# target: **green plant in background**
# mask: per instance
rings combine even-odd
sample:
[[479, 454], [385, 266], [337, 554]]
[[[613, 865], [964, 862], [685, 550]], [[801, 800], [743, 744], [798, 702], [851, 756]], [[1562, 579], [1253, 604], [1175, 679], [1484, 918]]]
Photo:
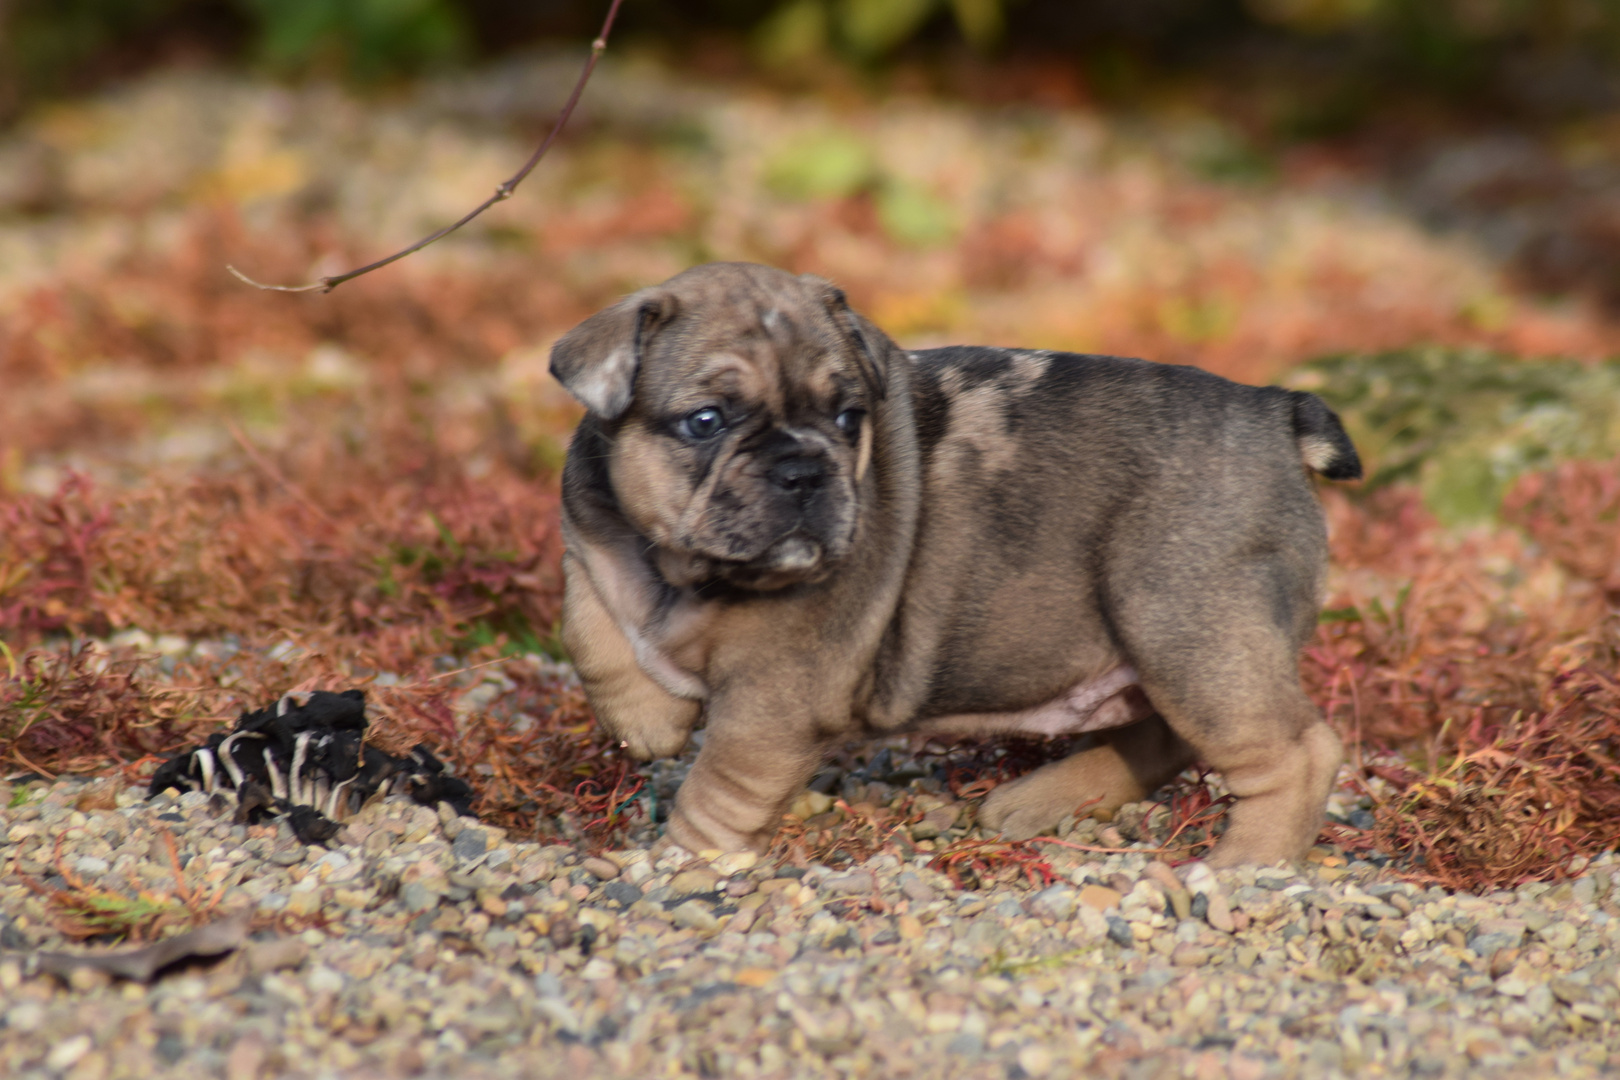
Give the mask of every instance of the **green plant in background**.
[[932, 16], [947, 8], [963, 37], [975, 47], [986, 48], [998, 42], [1005, 28], [1004, 0], [784, 0], [760, 23], [755, 32], [757, 49], [767, 62], [788, 64], [816, 59], [834, 50], [858, 60], [879, 59], [916, 35]]
[[1620, 360], [1591, 365], [1568, 360], [1523, 361], [1482, 350], [1420, 347], [1367, 355], [1334, 356], [1307, 364], [1285, 379], [1289, 386], [1314, 391], [1339, 412], [1369, 467], [1368, 490], [1399, 481], [1417, 482], [1430, 509], [1446, 524], [1465, 524], [1492, 519], [1512, 481], [1523, 473], [1573, 458], [1605, 458], [1620, 452]]
[[924, 187], [883, 170], [867, 143], [851, 132], [834, 129], [821, 131], [787, 142], [766, 164], [764, 180], [771, 192], [789, 199], [844, 199], [867, 192], [872, 196], [880, 226], [898, 243], [921, 247], [944, 243], [958, 232], [958, 220], [951, 206]]
[[76, 74], [78, 67], [96, 55], [149, 28], [180, 16], [192, 4], [185, 0], [13, 0], [0, 2], [0, 77], [17, 87], [57, 91]]
[[348, 72], [362, 79], [375, 79], [396, 70], [413, 70], [458, 59], [468, 52], [469, 34], [460, 9], [449, 0], [237, 0], [255, 19], [259, 27], [255, 46], [261, 60], [277, 70], [291, 71], [322, 68]]
[[319, 68], [366, 79], [411, 72], [464, 57], [472, 51], [466, 4], [459, 0], [0, 0], [0, 95], [29, 96], [61, 92], [84, 78], [102, 56], [175, 37], [245, 43], [247, 51], [277, 71], [295, 73]]

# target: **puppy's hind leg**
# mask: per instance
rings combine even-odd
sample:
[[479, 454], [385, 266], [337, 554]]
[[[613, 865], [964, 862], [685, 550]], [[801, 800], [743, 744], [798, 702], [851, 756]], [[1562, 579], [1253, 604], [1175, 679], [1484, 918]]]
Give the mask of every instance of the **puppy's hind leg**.
[[1228, 814], [1228, 828], [1209, 860], [1212, 865], [1265, 864], [1301, 858], [1314, 841], [1322, 823], [1324, 806], [1342, 760], [1342, 741], [1324, 721], [1299, 684], [1293, 648], [1275, 630], [1256, 628], [1249, 632], [1201, 642], [1206, 648], [1196, 663], [1165, 673], [1139, 664], [1144, 690], [1171, 726], [1196, 750], [1198, 757], [1220, 772], [1237, 801]]
[[623, 742], [627, 754], [639, 760], [651, 760], [680, 754], [701, 716], [702, 702], [673, 696], [639, 667], [631, 644], [604, 605], [589, 577], [572, 557], [564, 555], [565, 589], [561, 635], [601, 726], [610, 734]]
[[1100, 809], [1112, 810], [1125, 803], [1141, 800], [1175, 776], [1193, 760], [1193, 750], [1157, 715], [1102, 735], [1103, 744], [1046, 765], [1025, 776], [997, 787], [986, 799], [977, 817], [984, 830], [999, 832], [1007, 840], [1024, 840], [1048, 831], [1082, 804], [1094, 800]]

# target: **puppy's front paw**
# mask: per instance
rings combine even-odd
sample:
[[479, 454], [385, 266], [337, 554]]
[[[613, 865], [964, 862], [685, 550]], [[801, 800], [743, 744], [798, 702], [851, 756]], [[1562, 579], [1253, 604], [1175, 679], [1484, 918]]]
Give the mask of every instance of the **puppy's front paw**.
[[622, 731], [609, 731], [625, 754], [636, 761], [652, 761], [676, 756], [683, 752], [690, 738], [688, 730], [642, 727]]
[[978, 812], [978, 822], [985, 832], [999, 832], [1006, 840], [1026, 840], [1051, 830], [1076, 805], [1070, 797], [1052, 792], [1049, 787], [1036, 781], [1035, 773], [1021, 779], [1000, 785], [988, 796]]
[[702, 853], [751, 851], [762, 856], [768, 851], [774, 834], [770, 832], [741, 832], [701, 812], [690, 812], [678, 802], [676, 809], [671, 815], [666, 827], [665, 840], [689, 851]]

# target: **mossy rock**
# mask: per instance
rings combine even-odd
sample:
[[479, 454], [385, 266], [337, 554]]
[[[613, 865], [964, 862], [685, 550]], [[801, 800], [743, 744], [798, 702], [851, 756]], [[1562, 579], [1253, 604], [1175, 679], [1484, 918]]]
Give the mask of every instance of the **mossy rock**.
[[1404, 481], [1418, 484], [1429, 507], [1443, 523], [1458, 525], [1489, 521], [1497, 514], [1504, 494], [1519, 475], [1574, 458], [1607, 458], [1620, 452], [1620, 360], [1591, 364], [1568, 360], [1526, 360], [1478, 349], [1419, 347], [1378, 353], [1330, 356], [1304, 365], [1285, 378], [1286, 385], [1319, 393], [1339, 413], [1369, 468], [1365, 491]]

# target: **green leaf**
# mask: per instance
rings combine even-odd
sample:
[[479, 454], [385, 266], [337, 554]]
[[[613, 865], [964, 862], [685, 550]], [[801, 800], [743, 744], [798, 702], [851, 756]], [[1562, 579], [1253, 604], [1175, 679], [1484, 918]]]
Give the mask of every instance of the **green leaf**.
[[797, 199], [848, 197], [868, 186], [876, 177], [875, 161], [866, 144], [849, 132], [828, 129], [788, 144], [768, 162], [765, 172], [766, 185], [778, 194]]
[[900, 243], [921, 247], [941, 244], [951, 239], [957, 233], [957, 222], [953, 210], [949, 205], [920, 186], [901, 181], [891, 181], [881, 187], [876, 198], [879, 220], [887, 234]]
[[768, 66], [790, 66], [821, 58], [828, 51], [830, 31], [828, 10], [823, 0], [792, 0], [775, 9], [754, 31], [753, 44], [759, 59]]
[[957, 24], [965, 39], [976, 48], [984, 49], [996, 43], [1004, 31], [1004, 16], [1001, 0], [951, 0], [951, 5]]
[[845, 42], [856, 55], [865, 58], [874, 58], [889, 52], [916, 32], [937, 6], [937, 0], [844, 0], [839, 6], [839, 28]]

